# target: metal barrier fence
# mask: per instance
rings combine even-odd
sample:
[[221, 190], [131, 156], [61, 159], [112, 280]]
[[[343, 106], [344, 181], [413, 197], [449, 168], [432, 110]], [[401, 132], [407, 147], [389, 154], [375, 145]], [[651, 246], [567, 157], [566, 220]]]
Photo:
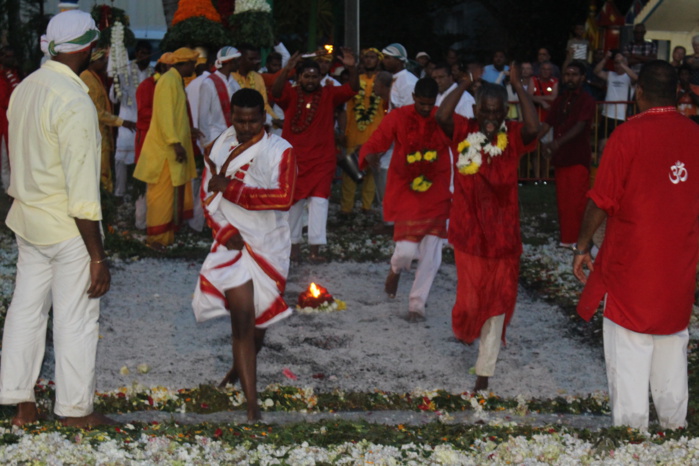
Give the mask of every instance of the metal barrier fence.
[[[609, 105], [608, 115], [612, 115], [616, 120], [622, 120], [616, 116], [622, 114], [624, 119], [638, 112], [634, 101], [598, 101], [591, 133], [592, 161], [593, 167], [597, 166], [601, 152], [600, 142], [605, 139], [610, 128], [610, 119], [603, 116], [602, 110]], [[546, 136], [544, 136], [537, 146], [536, 150], [524, 155], [521, 160], [518, 173], [519, 181], [548, 181], [553, 180], [553, 168], [548, 157], [542, 156], [541, 149], [542, 142], [546, 142]], [[520, 103], [515, 101], [511, 103], [507, 118], [521, 120]]]

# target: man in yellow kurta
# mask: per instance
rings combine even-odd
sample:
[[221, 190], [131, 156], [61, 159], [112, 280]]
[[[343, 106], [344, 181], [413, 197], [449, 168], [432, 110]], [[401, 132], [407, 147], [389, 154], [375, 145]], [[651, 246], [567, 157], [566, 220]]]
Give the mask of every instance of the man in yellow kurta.
[[[382, 100], [374, 91], [374, 82], [378, 69], [378, 65], [383, 56], [378, 49], [372, 48], [363, 51], [361, 56], [363, 67], [365, 72], [360, 75], [360, 92], [347, 102], [346, 115], [346, 125], [344, 133], [344, 144], [346, 153], [352, 153], [360, 146], [366, 142], [380, 124], [387, 109], [387, 102]], [[342, 173], [341, 203], [341, 214], [349, 215], [353, 210], [357, 185], [348, 174]], [[376, 187], [373, 174], [370, 170], [363, 180], [361, 191], [362, 209], [366, 211], [370, 210]]]
[[112, 106], [102, 79], [107, 67], [107, 51], [103, 48], [97, 48], [93, 50], [88, 68], [81, 73], [80, 77], [87, 86], [89, 95], [97, 110], [101, 140], [101, 184], [107, 191], [112, 192], [113, 188], [113, 182], [111, 174], [111, 163], [114, 146], [112, 127], [123, 126], [135, 132], [135, 122], [125, 120], [112, 113]]
[[258, 71], [261, 61], [259, 48], [253, 46], [249, 44], [240, 44], [237, 48], [241, 55], [237, 60], [238, 69], [232, 73], [232, 75], [241, 88], [247, 88], [257, 90], [263, 97], [265, 108], [267, 115], [267, 123], [284, 118], [275, 114], [268, 101], [268, 96], [266, 86], [263, 77]]
[[192, 133], [183, 78], [193, 75], [198, 52], [184, 47], [172, 52], [173, 67], [161, 76], [155, 88], [152, 120], [134, 173], [134, 177], [147, 183], [146, 201], [147, 207], [146, 225], [148, 245], [159, 248], [173, 244], [175, 230], [185, 219], [191, 218], [193, 201], [190, 181], [197, 175], [194, 159], [192, 143]]

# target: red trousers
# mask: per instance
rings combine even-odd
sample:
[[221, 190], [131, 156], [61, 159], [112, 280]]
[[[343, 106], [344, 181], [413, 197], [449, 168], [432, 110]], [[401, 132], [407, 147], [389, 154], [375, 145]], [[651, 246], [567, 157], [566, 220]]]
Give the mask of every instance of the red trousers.
[[590, 187], [589, 182], [590, 177], [588, 168], [582, 165], [575, 165], [567, 167], [555, 167], [555, 175], [556, 191], [559, 223], [560, 227], [560, 243], [576, 243], [581, 226], [584, 213], [587, 201], [586, 194]]

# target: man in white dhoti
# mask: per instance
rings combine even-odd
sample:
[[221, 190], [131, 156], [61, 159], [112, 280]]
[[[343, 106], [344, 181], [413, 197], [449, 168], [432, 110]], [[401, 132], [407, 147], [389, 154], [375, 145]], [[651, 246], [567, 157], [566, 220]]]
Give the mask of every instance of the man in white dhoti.
[[53, 304], [56, 398], [54, 410], [66, 425], [83, 427], [114, 422], [93, 410], [96, 348], [98, 340], [99, 298], [109, 290], [110, 274], [101, 240], [100, 171], [101, 143], [96, 109], [79, 74], [89, 63], [92, 46], [100, 35], [90, 14], [78, 11], [69, 11], [54, 16], [49, 23], [43, 45], [51, 58], [17, 87], [11, 99], [9, 108], [10, 154], [12, 169], [9, 193], [14, 199], [5, 223], [15, 232], [18, 245], [17, 276], [13, 298], [5, 320], [0, 367], [0, 404], [18, 404], [18, 410], [11, 423], [19, 426], [39, 420], [34, 389], [42, 365], [49, 308]]
[[214, 144], [203, 175], [201, 195], [207, 221], [213, 232], [214, 242], [202, 267], [192, 303], [196, 318], [199, 322], [230, 314], [232, 327], [233, 366], [221, 384], [234, 383], [239, 377], [246, 398], [248, 420], [260, 419], [256, 387], [256, 354], [261, 349], [266, 328], [290, 315], [292, 311], [283, 299], [289, 265], [289, 256], [291, 245], [287, 211], [291, 207], [296, 180], [296, 162], [290, 145], [285, 140], [264, 131], [265, 115], [263, 98], [255, 89], [241, 89], [234, 94], [232, 100], [232, 127], [223, 132]]

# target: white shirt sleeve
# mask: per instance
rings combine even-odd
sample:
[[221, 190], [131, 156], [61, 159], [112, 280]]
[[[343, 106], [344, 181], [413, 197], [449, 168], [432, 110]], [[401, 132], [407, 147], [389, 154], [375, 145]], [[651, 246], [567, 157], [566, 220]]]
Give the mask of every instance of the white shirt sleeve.
[[199, 128], [204, 134], [204, 145], [208, 145], [217, 135], [212, 134], [213, 119], [214, 111], [213, 105], [221, 105], [212, 83], [206, 82], [212, 80], [208, 79], [202, 83], [199, 90], [199, 105], [198, 110]]
[[280, 43], [274, 46], [274, 50], [279, 53], [282, 57], [282, 67], [284, 67], [287, 63], [291, 56], [289, 52], [285, 46], [282, 42], [278, 42]]

